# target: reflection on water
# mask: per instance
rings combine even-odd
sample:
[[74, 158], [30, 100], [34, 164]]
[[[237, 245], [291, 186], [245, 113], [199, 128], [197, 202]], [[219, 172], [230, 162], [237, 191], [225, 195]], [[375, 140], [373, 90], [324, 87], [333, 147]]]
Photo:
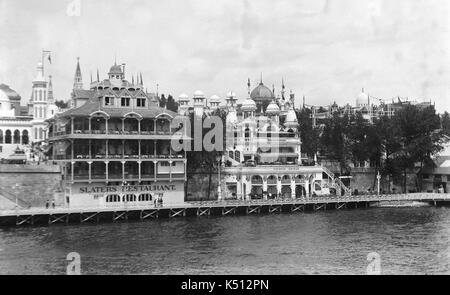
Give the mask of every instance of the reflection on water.
[[0, 229], [0, 274], [64, 274], [66, 267], [66, 254], [74, 251], [81, 254], [81, 273], [104, 274], [140, 273], [151, 274], [364, 274], [367, 266], [366, 255], [375, 251], [381, 255], [382, 274], [450, 274], [450, 208], [378, 208], [374, 209], [273, 215], [167, 219], [112, 224]]

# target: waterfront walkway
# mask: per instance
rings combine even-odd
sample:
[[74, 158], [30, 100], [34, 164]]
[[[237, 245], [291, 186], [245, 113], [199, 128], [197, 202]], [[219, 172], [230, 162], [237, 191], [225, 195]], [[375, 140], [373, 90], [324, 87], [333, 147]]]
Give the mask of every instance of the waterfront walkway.
[[149, 205], [145, 206], [127, 204], [121, 206], [94, 208], [66, 208], [62, 207], [52, 208], [37, 208], [6, 210], [0, 210], [0, 225], [23, 225], [68, 223], [107, 222], [115, 222], [123, 220], [141, 220], [166, 217], [170, 218], [182, 216], [204, 216], [217, 215], [252, 214], [313, 211], [367, 208], [380, 202], [406, 203], [411, 202], [424, 202], [434, 205], [445, 205], [450, 204], [450, 194], [424, 193], [412, 193], [408, 194], [376, 195], [346, 196], [341, 197], [333, 196], [318, 196], [307, 198], [260, 200], [233, 200], [189, 202], [160, 206]]

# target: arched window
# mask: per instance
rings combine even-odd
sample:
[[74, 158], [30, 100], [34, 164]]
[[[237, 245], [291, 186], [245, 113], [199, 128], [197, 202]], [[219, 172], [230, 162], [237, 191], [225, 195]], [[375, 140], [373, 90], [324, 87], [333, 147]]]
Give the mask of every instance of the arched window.
[[42, 101], [42, 90], [39, 90], [39, 101]]
[[34, 139], [37, 140], [38, 138], [38, 130], [36, 126], [34, 129]]
[[251, 179], [251, 183], [254, 184], [258, 184], [262, 185], [263, 181], [261, 176], [257, 175], [253, 175]]
[[22, 144], [27, 145], [25, 144], [29, 144], [29, 137], [28, 132], [27, 130], [23, 130], [22, 133]]
[[111, 194], [113, 195], [108, 195], [106, 198], [106, 202], [120, 202], [120, 196], [116, 194]]
[[0, 144], [4, 143], [3, 142], [3, 130], [0, 130]]
[[127, 194], [123, 196], [123, 202], [135, 202], [136, 200], [136, 195], [132, 194]]
[[10, 130], [6, 130], [5, 137], [5, 144], [11, 144], [12, 142], [12, 135]]
[[14, 132], [13, 141], [14, 144], [20, 144], [20, 132], [19, 130], [15, 130]]
[[38, 139], [40, 139], [40, 141], [43, 137], [43, 132], [42, 128], [39, 128], [38, 134], [39, 133]]
[[151, 201], [152, 199], [152, 198], [151, 194], [147, 193], [142, 193], [144, 194], [140, 194], [138, 200], [141, 201]]

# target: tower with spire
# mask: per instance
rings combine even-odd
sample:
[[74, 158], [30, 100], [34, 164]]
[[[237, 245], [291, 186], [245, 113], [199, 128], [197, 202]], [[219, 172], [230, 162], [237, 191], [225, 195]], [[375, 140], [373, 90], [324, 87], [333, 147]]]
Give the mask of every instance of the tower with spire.
[[82, 75], [81, 72], [79, 61], [79, 57], [77, 57], [77, 64], [74, 78], [73, 89], [83, 89]]

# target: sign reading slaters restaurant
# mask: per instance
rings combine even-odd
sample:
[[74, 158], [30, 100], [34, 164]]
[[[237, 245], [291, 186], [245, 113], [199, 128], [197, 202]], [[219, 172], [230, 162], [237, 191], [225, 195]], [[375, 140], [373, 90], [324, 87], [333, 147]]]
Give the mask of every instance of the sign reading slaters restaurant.
[[173, 191], [177, 190], [176, 185], [174, 184], [153, 184], [151, 185], [135, 185], [113, 186], [83, 186], [79, 188], [79, 193], [117, 193], [124, 192], [122, 193], [133, 192], [158, 192]]

